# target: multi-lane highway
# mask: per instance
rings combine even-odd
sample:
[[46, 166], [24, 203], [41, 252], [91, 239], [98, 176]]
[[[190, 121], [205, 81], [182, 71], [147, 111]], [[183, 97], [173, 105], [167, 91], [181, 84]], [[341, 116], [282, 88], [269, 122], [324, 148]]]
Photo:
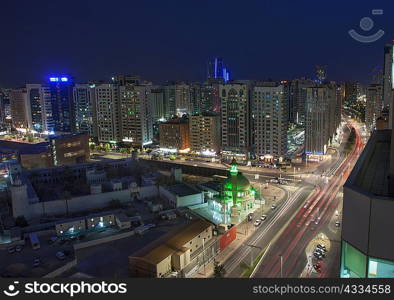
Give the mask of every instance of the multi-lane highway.
[[[355, 141], [355, 145], [352, 151], [339, 165], [335, 165], [333, 169], [329, 172], [332, 176], [328, 183], [320, 186], [298, 211], [291, 221], [277, 240], [270, 248], [259, 265], [253, 277], [263, 277], [267, 278], [276, 277], [298, 277], [306, 263], [307, 258], [305, 253], [305, 249], [307, 245], [316, 235], [323, 226], [326, 226], [331, 217], [338, 206], [340, 199], [336, 195], [345, 182], [362, 149], [363, 145], [358, 127], [354, 127], [356, 135]], [[324, 269], [323, 271], [321, 277], [325, 274]]]

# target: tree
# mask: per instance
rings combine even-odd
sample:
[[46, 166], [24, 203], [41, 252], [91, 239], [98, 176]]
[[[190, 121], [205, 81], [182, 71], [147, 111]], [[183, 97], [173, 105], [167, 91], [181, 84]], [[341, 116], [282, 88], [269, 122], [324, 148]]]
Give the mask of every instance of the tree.
[[19, 227], [24, 227], [28, 226], [28, 223], [24, 216], [22, 215], [23, 216], [18, 216], [15, 220], [15, 224]]
[[223, 278], [225, 276], [226, 272], [226, 271], [224, 267], [225, 266], [219, 263], [219, 262], [215, 260], [214, 263], [214, 275], [212, 275], [216, 278]]

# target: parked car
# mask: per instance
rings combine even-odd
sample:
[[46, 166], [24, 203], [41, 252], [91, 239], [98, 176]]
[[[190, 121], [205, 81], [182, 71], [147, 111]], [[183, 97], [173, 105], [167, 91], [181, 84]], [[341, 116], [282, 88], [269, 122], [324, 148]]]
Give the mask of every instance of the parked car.
[[58, 240], [58, 237], [54, 236], [53, 236], [48, 240], [48, 244], [52, 244]]
[[258, 227], [261, 223], [261, 219], [260, 221], [259, 219], [254, 222], [254, 226]]
[[279, 183], [278, 179], [272, 178], [274, 179], [270, 179], [270, 183], [277, 183], [275, 184]]
[[274, 203], [271, 207], [271, 209], [274, 209], [272, 210], [276, 209], [277, 205], [275, 204]]
[[327, 250], [325, 245], [320, 244], [319, 243], [316, 247], [325, 251], [326, 253]]
[[314, 252], [313, 254], [315, 258], [320, 259], [324, 258], [323, 257], [320, 253]]
[[340, 227], [341, 223], [338, 221], [336, 221], [335, 224], [336, 227]]
[[21, 252], [23, 248], [23, 246], [22, 245], [18, 245], [15, 247], [15, 251], [17, 252]]
[[62, 251], [58, 251], [56, 254], [56, 257], [60, 260], [64, 260], [65, 259], [65, 255]]
[[8, 247], [7, 251], [8, 249], [8, 253], [14, 253], [15, 251], [15, 247]]
[[262, 215], [260, 219], [262, 221], [266, 220], [267, 216], [266, 215]]
[[39, 258], [35, 258], [33, 262], [33, 267], [38, 267], [41, 263], [41, 262]]

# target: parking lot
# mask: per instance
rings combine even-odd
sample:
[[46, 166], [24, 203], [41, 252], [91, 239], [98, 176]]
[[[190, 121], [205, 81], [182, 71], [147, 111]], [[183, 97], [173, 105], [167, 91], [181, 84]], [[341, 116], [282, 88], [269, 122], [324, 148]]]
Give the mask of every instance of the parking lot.
[[[70, 243], [61, 244], [57, 242], [49, 245], [48, 241], [52, 235], [46, 235], [39, 238], [40, 242], [40, 248], [36, 250], [32, 249], [29, 239], [25, 243], [20, 252], [15, 250], [10, 254], [11, 250], [5, 249], [0, 251], [0, 271], [1, 277], [42, 277], [74, 259], [73, 250]], [[60, 251], [65, 254], [64, 258], [59, 258], [55, 255]]]

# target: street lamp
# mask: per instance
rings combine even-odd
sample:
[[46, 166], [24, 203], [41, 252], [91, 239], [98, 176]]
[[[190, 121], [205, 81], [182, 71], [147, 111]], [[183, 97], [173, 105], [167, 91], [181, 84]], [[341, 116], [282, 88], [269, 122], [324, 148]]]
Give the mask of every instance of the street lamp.
[[280, 268], [281, 278], [283, 278], [283, 255], [280, 254], [279, 256], [280, 258]]
[[203, 243], [202, 241], [203, 245], [203, 261], [204, 273], [204, 277], [206, 274], [205, 259], [205, 238], [203, 238]]

